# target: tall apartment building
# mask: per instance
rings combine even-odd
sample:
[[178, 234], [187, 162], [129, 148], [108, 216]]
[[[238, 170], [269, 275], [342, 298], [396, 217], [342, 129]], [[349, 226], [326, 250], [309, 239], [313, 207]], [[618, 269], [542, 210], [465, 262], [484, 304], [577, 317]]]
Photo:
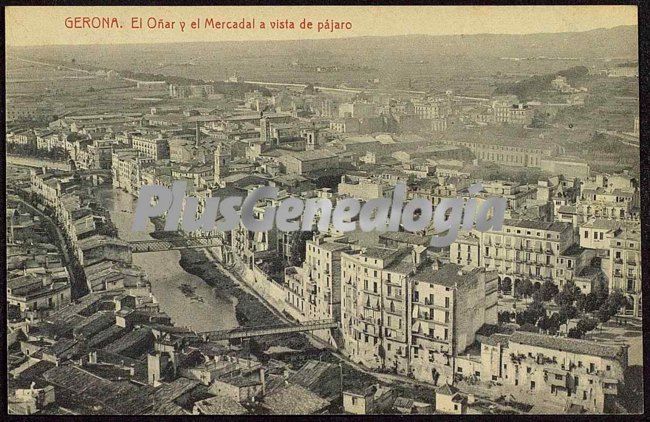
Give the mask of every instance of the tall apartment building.
[[168, 140], [163, 138], [162, 135], [155, 136], [141, 135], [134, 135], [132, 138], [132, 147], [145, 155], [154, 159], [155, 160], [169, 159], [169, 145]]
[[471, 269], [453, 264], [448, 264], [439, 268], [425, 267], [413, 276], [412, 284], [411, 333], [411, 371], [416, 379], [439, 383], [452, 381], [456, 365], [455, 358], [475, 342], [477, 331], [485, 324], [497, 324], [498, 277], [496, 272], [478, 268]]
[[341, 257], [342, 253], [351, 249], [350, 245], [334, 238], [326, 238], [322, 235], [318, 235], [312, 240], [308, 240], [305, 245], [306, 253], [302, 267], [292, 267], [286, 271], [289, 273], [285, 278], [288, 290], [286, 300], [298, 313], [304, 321], [330, 319], [340, 320], [341, 310]]
[[341, 322], [345, 353], [353, 360], [375, 369], [384, 368], [430, 382], [438, 382], [443, 378], [450, 381], [453, 373], [453, 356], [472, 344], [477, 330], [485, 323], [496, 323], [497, 279], [496, 273], [487, 272], [483, 269], [467, 269], [451, 264], [441, 267], [424, 264], [415, 249], [406, 247], [399, 249], [369, 248], [342, 253], [341, 266], [342, 303]]
[[577, 202], [577, 212], [581, 216], [583, 221], [593, 218], [604, 218], [620, 220], [631, 219], [634, 215], [638, 214], [639, 198], [638, 190], [629, 188], [625, 189], [600, 187], [595, 189], [591, 188], [585, 188], [581, 189], [580, 196]]
[[500, 231], [491, 231], [483, 233], [473, 232], [469, 235], [460, 236], [450, 247], [450, 262], [462, 265], [478, 266], [497, 271], [501, 280], [514, 284], [524, 279], [530, 279], [534, 282], [542, 282], [547, 279], [556, 281], [560, 279], [557, 270], [562, 254], [575, 244], [573, 227], [570, 223], [558, 222], [545, 222], [533, 220], [515, 220], [505, 219]]
[[610, 291], [615, 290], [619, 290], [623, 292], [628, 300], [628, 304], [622, 312], [626, 315], [640, 318], [642, 315], [642, 276], [641, 265], [642, 261], [641, 254], [641, 235], [640, 226], [635, 227], [625, 227], [615, 236], [610, 241], [610, 250], [609, 255], [610, 259], [609, 286]]
[[522, 125], [526, 126], [532, 124], [533, 111], [530, 107], [521, 103], [517, 104], [498, 103], [493, 106], [494, 119], [495, 123], [501, 123]]
[[146, 156], [136, 149], [130, 148], [113, 151], [111, 169], [113, 186], [124, 190], [135, 195], [137, 195], [142, 182], [142, 171], [145, 166], [153, 164], [155, 160], [152, 157]]
[[435, 99], [437, 100], [425, 101], [413, 101], [414, 113], [419, 119], [441, 119], [451, 114], [452, 110], [450, 101], [446, 99]]
[[510, 140], [486, 141], [448, 140], [439, 140], [438, 142], [449, 145], [464, 146], [470, 149], [477, 159], [484, 161], [492, 162], [509, 166], [521, 166], [541, 168], [542, 160], [553, 156], [557, 153], [559, 149], [556, 145], [547, 143], [534, 145], [519, 145]]
[[410, 266], [410, 251], [406, 248], [400, 250], [383, 248], [368, 248], [342, 253], [341, 264], [341, 298], [342, 302], [341, 313], [341, 328], [344, 340], [344, 349], [351, 359], [372, 368], [380, 368], [387, 365], [381, 357], [385, 355], [389, 365], [395, 365], [398, 372], [406, 373], [408, 366], [409, 340], [409, 317], [407, 307], [408, 299], [406, 278], [414, 269], [414, 265]]

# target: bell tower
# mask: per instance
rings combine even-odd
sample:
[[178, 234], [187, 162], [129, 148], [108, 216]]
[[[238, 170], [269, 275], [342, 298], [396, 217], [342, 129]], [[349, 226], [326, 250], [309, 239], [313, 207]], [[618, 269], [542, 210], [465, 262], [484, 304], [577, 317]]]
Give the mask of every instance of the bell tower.
[[231, 154], [230, 149], [226, 146], [222, 144], [218, 144], [214, 154], [214, 183], [220, 185], [223, 178], [228, 175], [228, 167], [231, 160]]

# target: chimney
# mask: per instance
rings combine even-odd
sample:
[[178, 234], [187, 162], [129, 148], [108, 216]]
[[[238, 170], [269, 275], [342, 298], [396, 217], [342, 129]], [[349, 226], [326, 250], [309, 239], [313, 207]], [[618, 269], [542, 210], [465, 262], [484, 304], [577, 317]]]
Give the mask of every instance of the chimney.
[[195, 129], [195, 146], [198, 147], [199, 147], [200, 135], [199, 122], [197, 121], [194, 123], [196, 124]]
[[265, 375], [265, 369], [262, 367], [261, 366], [259, 373], [260, 383], [261, 381], [262, 387], [262, 395], [264, 396], [266, 392]]
[[161, 377], [162, 368], [161, 367], [161, 358], [160, 354], [156, 353], [148, 354], [147, 362], [148, 376], [148, 384], [153, 386], [157, 385]]

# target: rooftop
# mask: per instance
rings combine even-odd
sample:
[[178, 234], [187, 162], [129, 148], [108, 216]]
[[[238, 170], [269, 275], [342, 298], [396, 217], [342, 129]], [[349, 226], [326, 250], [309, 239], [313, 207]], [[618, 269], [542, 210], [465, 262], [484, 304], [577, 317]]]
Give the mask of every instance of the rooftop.
[[535, 220], [513, 219], [505, 219], [503, 225], [506, 226], [512, 226], [522, 228], [527, 228], [531, 229], [561, 232], [572, 226], [570, 223], [562, 222], [547, 222]]
[[413, 279], [418, 282], [422, 282], [450, 287], [455, 287], [467, 283], [476, 279], [476, 275], [483, 270], [479, 269], [474, 269], [467, 271], [459, 265], [451, 263], [442, 266], [438, 269], [428, 266], [424, 267], [415, 274]]
[[247, 413], [247, 410], [238, 402], [226, 396], [216, 396], [195, 402], [194, 406], [198, 409], [201, 414], [208, 415], [241, 415]]
[[621, 357], [624, 352], [624, 348], [619, 346], [612, 346], [585, 340], [558, 337], [517, 331], [510, 338], [510, 343], [516, 343], [538, 347], [562, 351], [566, 351], [572, 353], [588, 355], [614, 359]]
[[328, 150], [324, 149], [318, 149], [320, 150], [306, 151], [297, 151], [299, 152], [292, 151], [287, 155], [289, 155], [300, 161], [311, 161], [323, 159], [336, 158], [337, 155]]

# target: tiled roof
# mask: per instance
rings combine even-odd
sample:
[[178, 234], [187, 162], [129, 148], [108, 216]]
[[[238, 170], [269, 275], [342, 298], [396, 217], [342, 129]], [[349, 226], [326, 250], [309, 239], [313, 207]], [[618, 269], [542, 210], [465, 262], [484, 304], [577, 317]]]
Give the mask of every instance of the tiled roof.
[[574, 353], [616, 359], [622, 355], [624, 349], [621, 347], [606, 345], [590, 341], [558, 337], [517, 331], [510, 338], [510, 343], [516, 343], [538, 347]]
[[558, 231], [562, 231], [566, 229], [572, 225], [570, 223], [560, 222], [546, 222], [535, 220], [519, 220], [505, 219], [503, 225], [506, 226], [512, 226], [522, 228], [526, 228], [538, 230]]
[[269, 410], [271, 414], [287, 415], [290, 414], [298, 415], [311, 414], [320, 410], [329, 405], [329, 402], [299, 385], [289, 383], [288, 385], [281, 386], [268, 395], [264, 399], [264, 407]]
[[451, 385], [447, 384], [444, 385], [436, 390], [436, 394], [440, 394], [450, 396], [457, 394], [459, 390], [455, 387]]
[[222, 396], [217, 396], [195, 402], [195, 406], [201, 414], [208, 415], [238, 415], [245, 414], [247, 411], [243, 406], [236, 401], [228, 397]]

